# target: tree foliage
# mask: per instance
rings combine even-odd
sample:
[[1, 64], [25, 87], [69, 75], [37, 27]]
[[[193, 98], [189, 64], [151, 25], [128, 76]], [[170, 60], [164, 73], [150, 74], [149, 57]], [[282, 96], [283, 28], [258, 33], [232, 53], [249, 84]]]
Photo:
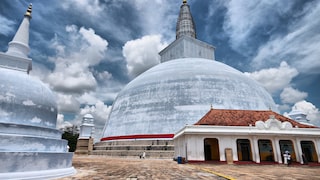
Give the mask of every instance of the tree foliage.
[[70, 152], [74, 152], [76, 150], [77, 140], [79, 136], [79, 135], [80, 134], [76, 133], [75, 134], [71, 132], [65, 131], [62, 135], [62, 139], [64, 139], [68, 141], [69, 151]]

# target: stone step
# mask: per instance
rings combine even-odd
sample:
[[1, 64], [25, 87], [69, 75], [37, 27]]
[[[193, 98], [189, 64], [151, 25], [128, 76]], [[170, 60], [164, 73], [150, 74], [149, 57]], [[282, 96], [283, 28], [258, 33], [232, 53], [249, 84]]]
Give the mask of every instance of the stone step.
[[172, 145], [168, 146], [156, 145], [149, 146], [141, 145], [143, 146], [135, 145], [118, 145], [114, 146], [94, 146], [94, 149], [97, 150], [160, 150], [164, 151], [169, 150], [174, 150], [174, 146]]
[[[131, 150], [131, 151], [110, 150], [106, 151], [107, 150], [95, 150], [90, 153], [92, 155], [101, 155], [112, 156], [129, 157], [135, 157], [139, 158], [143, 151], [135, 151]], [[145, 151], [146, 153], [146, 158], [163, 158], [170, 159], [174, 157], [174, 151]]]
[[118, 145], [173, 145], [173, 140], [120, 140], [116, 141], [104, 141], [95, 143], [95, 146], [104, 146], [111, 145], [109, 146]]
[[144, 150], [146, 153], [146, 157], [149, 158], [149, 157], [154, 158], [170, 158], [170, 159], [174, 157], [174, 148], [173, 141], [171, 140], [120, 140], [118, 141], [108, 141], [95, 143], [94, 148], [94, 150], [89, 154], [98, 155], [114, 156], [121, 157], [139, 157], [142, 153]]

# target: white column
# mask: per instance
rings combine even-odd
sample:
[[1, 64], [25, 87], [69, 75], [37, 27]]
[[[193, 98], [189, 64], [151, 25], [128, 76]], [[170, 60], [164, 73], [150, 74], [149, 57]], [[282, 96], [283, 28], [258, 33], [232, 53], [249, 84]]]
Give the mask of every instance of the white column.
[[317, 155], [318, 159], [318, 163], [320, 163], [320, 139], [318, 138], [316, 138], [314, 142], [315, 142], [315, 148]]
[[217, 137], [218, 141], [219, 151], [220, 161], [226, 161], [225, 148], [226, 148], [224, 144], [221, 142], [225, 141], [225, 139], [221, 137]]
[[232, 144], [232, 149], [233, 157], [233, 161], [239, 161], [238, 158], [237, 145], [237, 141], [236, 137], [232, 137], [234, 138], [230, 138], [230, 140]]
[[279, 138], [275, 137], [277, 138], [273, 138], [274, 140], [273, 139], [274, 149], [273, 147], [275, 154], [274, 153], [275, 160], [276, 162], [281, 163], [282, 163], [282, 159], [280, 147], [279, 142]]
[[297, 137], [295, 141], [294, 141], [296, 145], [296, 150], [297, 148], [296, 154], [297, 162], [299, 158], [300, 161], [298, 161], [302, 164], [303, 164], [303, 160], [301, 160], [302, 152], [300, 139], [298, 138]]
[[259, 146], [258, 148], [258, 140], [255, 136], [251, 139], [253, 139], [252, 142], [252, 148], [253, 154], [253, 158], [256, 163], [260, 163]]

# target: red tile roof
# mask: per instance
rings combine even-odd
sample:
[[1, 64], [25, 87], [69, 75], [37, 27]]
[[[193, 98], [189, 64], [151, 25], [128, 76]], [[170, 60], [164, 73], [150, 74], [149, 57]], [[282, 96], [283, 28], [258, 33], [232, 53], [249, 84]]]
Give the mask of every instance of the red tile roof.
[[246, 126], [250, 125], [255, 126], [255, 122], [260, 120], [266, 122], [269, 118], [270, 120], [270, 115], [274, 115], [276, 119], [282, 122], [286, 121], [291, 123], [293, 127], [297, 126], [301, 128], [317, 128], [314, 126], [302, 124], [301, 124], [291, 119], [270, 110], [239, 110], [219, 109], [211, 109], [207, 114], [198, 121], [195, 125], [206, 125], [227, 126]]

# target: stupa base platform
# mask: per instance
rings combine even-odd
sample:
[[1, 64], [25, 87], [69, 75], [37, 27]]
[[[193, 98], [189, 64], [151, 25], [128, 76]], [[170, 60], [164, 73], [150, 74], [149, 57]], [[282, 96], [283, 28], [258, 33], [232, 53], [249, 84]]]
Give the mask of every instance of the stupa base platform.
[[137, 157], [139, 158], [142, 154], [144, 151], [146, 155], [146, 158], [155, 158], [172, 159], [174, 156], [174, 148], [173, 141], [171, 140], [120, 140], [118, 141], [105, 141], [99, 142], [94, 145], [94, 150], [89, 154], [94, 155], [103, 155], [107, 156], [126, 157]]
[[1, 161], [0, 166], [0, 179], [49, 179], [67, 176], [74, 174], [76, 171], [72, 166], [72, 161], [73, 153], [65, 152], [57, 153], [59, 152], [0, 152], [0, 157]]
[[13, 180], [13, 179], [26, 180], [37, 180], [50, 179], [59, 178], [67, 176], [70, 176], [76, 173], [76, 171], [73, 167], [69, 167], [69, 168], [58, 169], [48, 170], [36, 171], [18, 172], [4, 173], [0, 173], [0, 179]]

